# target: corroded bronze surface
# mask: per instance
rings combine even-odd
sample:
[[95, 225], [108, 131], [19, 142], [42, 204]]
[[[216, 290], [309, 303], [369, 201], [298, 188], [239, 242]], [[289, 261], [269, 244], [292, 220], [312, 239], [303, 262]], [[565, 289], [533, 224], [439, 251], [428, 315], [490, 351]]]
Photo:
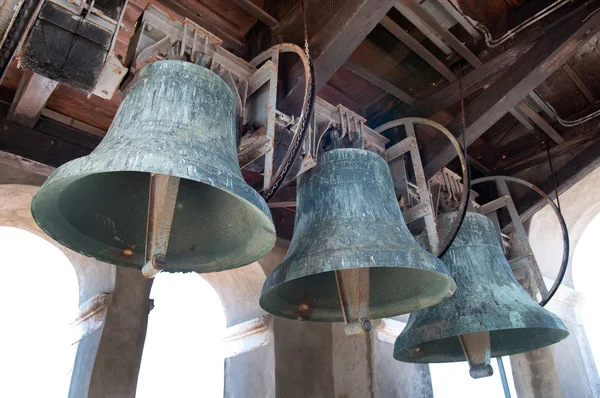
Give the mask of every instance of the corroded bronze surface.
[[104, 140], [92, 154], [68, 163], [57, 169], [40, 190], [32, 202], [32, 212], [38, 224], [57, 241], [81, 253], [112, 264], [141, 268], [145, 262], [146, 230], [151, 173], [181, 177], [176, 203], [167, 254], [167, 272], [211, 272], [245, 265], [259, 259], [274, 246], [275, 232], [268, 207], [258, 193], [244, 182], [237, 162], [234, 96], [228, 86], [212, 72], [194, 64], [176, 61], [161, 61], [149, 65], [138, 72]]
[[[458, 336], [470, 333], [490, 331], [490, 348], [492, 357], [517, 354], [553, 344], [567, 337], [569, 333], [559, 318], [536, 303], [517, 282], [503, 254], [492, 222], [483, 215], [468, 212], [458, 236], [442, 259], [457, 282], [457, 290], [454, 296], [435, 306], [411, 314], [407, 325], [395, 343], [394, 356], [399, 361], [424, 363], [466, 361]], [[438, 225], [442, 232], [451, 225], [456, 213], [447, 213], [438, 217]]]
[[360, 278], [369, 282], [369, 317], [376, 318], [398, 315], [436, 304], [453, 293], [455, 284], [440, 260], [420, 247], [406, 227], [396, 200], [389, 168], [384, 160], [376, 154], [360, 149], [337, 149], [321, 155], [315, 168], [300, 176], [297, 191], [297, 211], [293, 238], [286, 258], [265, 281], [260, 301], [262, 308], [271, 313], [283, 317], [316, 321], [344, 321], [335, 275], [335, 271], [369, 268], [369, 278]]

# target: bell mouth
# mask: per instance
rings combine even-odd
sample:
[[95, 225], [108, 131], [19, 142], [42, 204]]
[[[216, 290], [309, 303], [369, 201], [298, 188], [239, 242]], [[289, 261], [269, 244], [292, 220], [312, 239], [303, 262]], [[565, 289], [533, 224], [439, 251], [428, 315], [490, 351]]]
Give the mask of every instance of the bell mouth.
[[[37, 223], [46, 233], [65, 246], [104, 262], [140, 269], [144, 265], [150, 173], [135, 171], [112, 171], [81, 174], [67, 172], [57, 176], [53, 175], [32, 200], [32, 213]], [[226, 188], [209, 182], [181, 178], [167, 253], [167, 272], [211, 272], [243, 266], [253, 262], [265, 255], [274, 246], [276, 237], [273, 224], [260, 195], [245, 183], [242, 179], [228, 178]], [[85, 161], [86, 157], [72, 162]]]
[[[524, 328], [503, 329], [490, 331], [490, 341], [491, 357], [498, 357], [518, 354], [552, 345], [566, 338], [570, 334], [565, 328], [557, 327], [528, 327]], [[434, 340], [409, 347], [400, 347], [401, 342], [400, 337], [396, 342], [394, 353], [394, 358], [402, 362], [419, 363], [439, 363], [467, 361], [459, 340], [458, 335]]]
[[[434, 305], [453, 294], [456, 288], [454, 280], [447, 275], [436, 271], [414, 268], [407, 268], [396, 266], [381, 266], [377, 267], [369, 267], [370, 281], [370, 306], [369, 315], [370, 319], [375, 319], [399, 315], [411, 312]], [[272, 284], [268, 286], [270, 275], [265, 284], [260, 300], [260, 306], [266, 311], [277, 316], [293, 319], [322, 322], [343, 322], [344, 318], [336, 282], [335, 271], [328, 271], [285, 281], [279, 284]], [[344, 269], [353, 269], [349, 267]]]

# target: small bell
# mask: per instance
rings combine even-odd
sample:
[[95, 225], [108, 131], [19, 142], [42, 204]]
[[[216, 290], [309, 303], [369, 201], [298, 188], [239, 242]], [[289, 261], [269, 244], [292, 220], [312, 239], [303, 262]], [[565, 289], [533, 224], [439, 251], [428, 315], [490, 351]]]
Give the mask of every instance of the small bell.
[[[569, 333], [559, 318], [536, 303], [517, 282], [503, 253], [492, 222], [485, 216], [469, 211], [455, 240], [442, 259], [456, 280], [457, 290], [454, 296], [437, 305], [411, 314], [406, 327], [395, 342], [394, 358], [404, 362], [427, 363], [452, 362], [468, 360], [472, 378], [491, 376], [490, 358], [521, 353], [551, 345], [567, 337]], [[447, 213], [438, 216], [438, 227], [442, 231], [449, 229], [457, 213]]]
[[237, 159], [235, 107], [235, 97], [225, 82], [211, 71], [200, 66], [180, 61], [159, 61], [146, 66], [137, 72], [105, 138], [89, 156], [74, 160], [58, 168], [41, 188], [32, 201], [32, 213], [39, 226], [58, 242], [76, 251], [108, 263], [143, 269], [146, 276], [152, 276], [164, 269], [168, 272], [212, 272], [246, 265], [260, 258], [274, 246], [275, 232], [269, 209], [262, 197], [243, 180]]
[[282, 263], [268, 277], [263, 287], [260, 302], [262, 309], [275, 315], [294, 319], [331, 322], [346, 321], [346, 334], [355, 334], [370, 330], [369, 318], [387, 317], [410, 312], [430, 306], [453, 294], [456, 286], [441, 261], [418, 245], [405, 224], [395, 196], [389, 167], [379, 155], [362, 149], [335, 149], [320, 155], [316, 167], [299, 177], [297, 188], [297, 203], [294, 233], [288, 252]]

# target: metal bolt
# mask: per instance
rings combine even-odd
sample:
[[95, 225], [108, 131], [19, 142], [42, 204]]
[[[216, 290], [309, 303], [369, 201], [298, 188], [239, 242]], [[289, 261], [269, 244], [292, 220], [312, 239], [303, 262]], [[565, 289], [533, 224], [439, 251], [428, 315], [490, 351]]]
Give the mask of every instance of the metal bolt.
[[122, 251], [122, 255], [128, 257], [133, 255], [133, 250], [129, 249], [131, 248], [127, 248], [123, 250]]
[[371, 322], [367, 319], [364, 319], [361, 324], [362, 330], [368, 333], [369, 332], [372, 330], [372, 326]]

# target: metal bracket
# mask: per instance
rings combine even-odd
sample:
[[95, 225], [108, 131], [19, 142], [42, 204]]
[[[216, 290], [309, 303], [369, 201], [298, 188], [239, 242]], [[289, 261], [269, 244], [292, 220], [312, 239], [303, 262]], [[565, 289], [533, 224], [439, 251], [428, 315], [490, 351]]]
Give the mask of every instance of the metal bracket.
[[372, 326], [369, 320], [369, 312], [370, 300], [369, 289], [370, 281], [368, 268], [361, 268], [357, 269], [349, 269], [335, 272], [336, 281], [342, 310], [346, 325], [344, 329], [346, 335], [350, 336], [362, 334], [371, 330]]
[[458, 336], [462, 347], [470, 367], [470, 374], [473, 379], [491, 376], [493, 373], [493, 369], [490, 363], [491, 356], [490, 351], [490, 335], [488, 330], [484, 332], [478, 332], [461, 335]]
[[148, 210], [145, 259], [146, 263], [142, 269], [143, 275], [148, 278], [152, 278], [165, 269], [167, 262], [166, 257], [170, 234], [179, 186], [180, 179], [177, 177], [159, 174], [151, 174]]

